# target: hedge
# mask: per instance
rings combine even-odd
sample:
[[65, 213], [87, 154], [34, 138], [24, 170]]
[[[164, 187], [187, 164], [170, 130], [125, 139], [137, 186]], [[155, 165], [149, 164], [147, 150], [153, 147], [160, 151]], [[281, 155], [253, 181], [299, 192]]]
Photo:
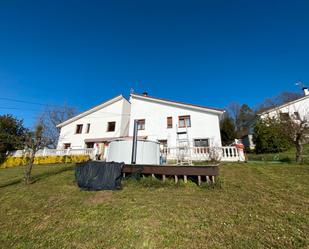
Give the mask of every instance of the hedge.
[[[47, 156], [35, 157], [34, 163], [35, 165], [42, 164], [47, 164], [66, 163], [76, 163], [85, 162], [90, 160], [90, 157], [87, 155], [73, 155], [71, 156]], [[29, 160], [29, 157], [8, 157], [0, 164], [0, 168], [7, 168], [26, 165]]]

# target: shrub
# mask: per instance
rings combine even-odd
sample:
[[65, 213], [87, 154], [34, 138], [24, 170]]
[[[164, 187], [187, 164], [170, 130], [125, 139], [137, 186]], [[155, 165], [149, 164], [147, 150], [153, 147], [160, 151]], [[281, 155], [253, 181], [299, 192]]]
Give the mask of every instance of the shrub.
[[[35, 157], [34, 164], [36, 165], [40, 164], [42, 165], [46, 164], [67, 163], [78, 163], [85, 162], [90, 160], [90, 157], [87, 155], [77, 155], [73, 156], [47, 156]], [[29, 159], [28, 157], [8, 157], [0, 164], [0, 168], [6, 168], [18, 166], [23, 166], [27, 164]]]

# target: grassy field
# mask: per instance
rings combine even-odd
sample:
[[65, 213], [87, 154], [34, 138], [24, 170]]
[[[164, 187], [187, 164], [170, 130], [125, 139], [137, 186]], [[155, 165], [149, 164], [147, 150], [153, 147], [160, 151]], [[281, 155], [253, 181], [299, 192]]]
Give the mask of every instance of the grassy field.
[[309, 165], [277, 164], [231, 164], [223, 165], [220, 170], [221, 174], [222, 188], [211, 189], [198, 187], [191, 184], [182, 186], [154, 183], [149, 179], [140, 182], [126, 181], [122, 191], [111, 191], [89, 192], [79, 190], [74, 181], [74, 165], [34, 166], [35, 183], [27, 187], [21, 183], [23, 168], [0, 169], [0, 248], [168, 248], [309, 248]]
[[[247, 154], [249, 162], [250, 161], [273, 161], [291, 163], [295, 163], [295, 148], [292, 148], [287, 151], [278, 153], [259, 154], [251, 153]], [[309, 164], [309, 144], [308, 144], [304, 146], [304, 151], [303, 156], [304, 154], [304, 159], [305, 163]]]

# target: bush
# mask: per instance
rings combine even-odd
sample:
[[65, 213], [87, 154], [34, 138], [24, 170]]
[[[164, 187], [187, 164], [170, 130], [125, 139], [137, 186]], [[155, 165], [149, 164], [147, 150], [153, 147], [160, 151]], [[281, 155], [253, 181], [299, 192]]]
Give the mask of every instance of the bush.
[[282, 126], [284, 125], [280, 120], [273, 118], [264, 118], [266, 119], [261, 119], [256, 122], [254, 129], [254, 133], [253, 137], [255, 144], [255, 152], [259, 154], [264, 153], [276, 153], [288, 150], [293, 145], [291, 140], [284, 131]]
[[[66, 163], [78, 163], [85, 162], [90, 160], [90, 157], [87, 155], [74, 155], [72, 156], [47, 156], [35, 157], [34, 163], [35, 165], [42, 164], [47, 164]], [[0, 168], [8, 168], [18, 166], [23, 166], [27, 164], [29, 160], [29, 157], [8, 157], [0, 164]]]

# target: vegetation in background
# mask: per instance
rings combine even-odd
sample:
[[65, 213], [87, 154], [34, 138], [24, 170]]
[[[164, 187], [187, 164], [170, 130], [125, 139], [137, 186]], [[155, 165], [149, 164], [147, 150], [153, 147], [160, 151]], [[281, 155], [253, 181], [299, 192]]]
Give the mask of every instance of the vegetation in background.
[[234, 142], [236, 135], [235, 127], [233, 119], [228, 115], [224, 115], [226, 116], [221, 120], [220, 125], [220, 129], [222, 144], [223, 146], [227, 146]]
[[125, 182], [122, 191], [81, 191], [74, 181], [74, 165], [36, 166], [33, 170], [33, 178], [37, 184], [22, 185], [23, 167], [0, 169], [0, 245], [4, 248], [88, 248], [187, 248], [229, 248], [233, 249], [252, 248], [308, 248], [309, 218], [308, 202], [309, 192], [309, 165], [277, 164], [234, 164], [220, 165], [220, 178], [224, 183], [222, 188], [205, 188], [194, 185], [154, 184], [145, 179], [141, 184], [131, 181]]
[[67, 105], [63, 105], [65, 106], [50, 106], [45, 108], [43, 112], [39, 115], [37, 122], [39, 124], [43, 126], [44, 128], [43, 135], [48, 138], [50, 142], [48, 145], [49, 148], [55, 148], [57, 147], [57, 143], [59, 138], [60, 130], [57, 126], [59, 124], [71, 118], [77, 114], [77, 113], [76, 109]]
[[255, 145], [255, 152], [259, 154], [260, 153], [276, 153], [288, 150], [292, 146], [292, 142], [293, 142], [287, 134], [283, 132], [282, 121], [281, 123], [280, 119], [267, 117], [269, 118], [259, 119], [255, 124], [253, 138]]
[[[60, 163], [76, 163], [85, 162], [90, 160], [90, 157], [87, 155], [66, 155], [64, 156], [38, 156], [34, 158], [34, 160], [33, 164], [36, 165], [40, 164], [42, 165], [46, 165]], [[29, 157], [13, 157], [9, 156], [0, 164], [0, 168], [8, 168], [20, 166], [25, 166], [29, 161]]]
[[9, 115], [0, 115], [0, 161], [4, 160], [4, 159], [6, 155], [7, 151], [10, 151], [23, 148], [24, 141], [25, 139], [25, 135], [27, 131], [23, 124], [23, 121], [16, 118], [11, 115], [7, 114]]

